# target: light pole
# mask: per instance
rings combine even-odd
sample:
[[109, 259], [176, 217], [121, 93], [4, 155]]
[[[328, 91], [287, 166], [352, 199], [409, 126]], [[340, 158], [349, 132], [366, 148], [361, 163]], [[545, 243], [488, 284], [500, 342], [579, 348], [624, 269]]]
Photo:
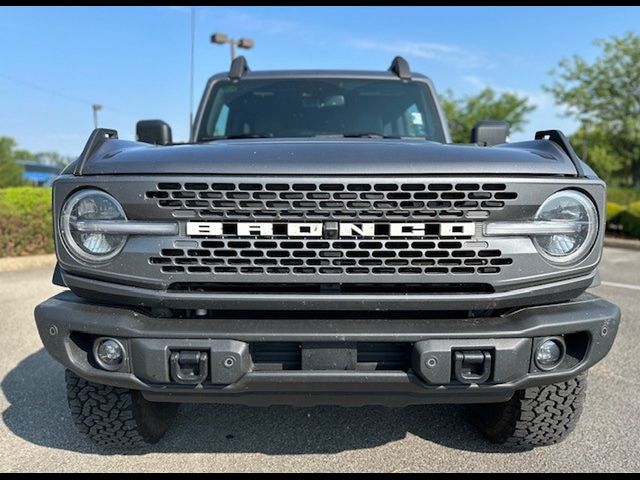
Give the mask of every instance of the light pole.
[[230, 37], [224, 33], [215, 33], [211, 35], [211, 43], [220, 44], [220, 45], [228, 43], [230, 46], [231, 60], [233, 61], [236, 56], [236, 47], [247, 49], [251, 49], [255, 44], [254, 40], [248, 38], [244, 38], [236, 39]]
[[193, 122], [194, 100], [194, 77], [195, 55], [195, 21], [196, 13], [195, 6], [191, 6], [191, 32], [190, 69], [190, 89], [189, 96], [190, 104], [189, 127], [189, 138], [191, 139], [193, 135]]
[[103, 108], [104, 107], [100, 104], [93, 104], [92, 107], [93, 114], [94, 128], [98, 128], [98, 117], [97, 112]]

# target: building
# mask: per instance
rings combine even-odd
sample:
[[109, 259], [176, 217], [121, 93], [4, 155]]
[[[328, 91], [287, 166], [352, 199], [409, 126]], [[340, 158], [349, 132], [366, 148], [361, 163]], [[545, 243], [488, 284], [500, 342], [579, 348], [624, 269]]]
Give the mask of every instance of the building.
[[35, 162], [23, 161], [18, 162], [24, 167], [23, 178], [26, 181], [31, 184], [39, 186], [51, 186], [52, 182], [60, 173], [62, 169], [61, 167], [54, 165], [48, 165]]

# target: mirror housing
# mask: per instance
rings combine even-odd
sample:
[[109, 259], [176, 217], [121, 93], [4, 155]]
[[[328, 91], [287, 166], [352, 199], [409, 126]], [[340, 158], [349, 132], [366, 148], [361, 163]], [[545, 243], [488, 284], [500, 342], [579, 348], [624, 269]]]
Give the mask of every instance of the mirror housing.
[[491, 146], [499, 144], [506, 143], [509, 132], [509, 123], [505, 121], [486, 120], [475, 123], [471, 133], [471, 143], [483, 146]]
[[136, 141], [157, 145], [168, 145], [172, 143], [172, 132], [170, 126], [165, 122], [161, 120], [141, 120], [136, 123]]

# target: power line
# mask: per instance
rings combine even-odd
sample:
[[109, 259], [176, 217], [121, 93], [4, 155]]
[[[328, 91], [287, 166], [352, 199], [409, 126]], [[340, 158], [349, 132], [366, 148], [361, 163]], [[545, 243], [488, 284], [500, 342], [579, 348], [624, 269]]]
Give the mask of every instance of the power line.
[[[25, 80], [0, 72], [0, 77], [22, 86], [43, 92], [48, 94], [54, 96], [78, 103], [82, 103], [90, 106], [96, 103], [89, 100], [53, 90], [53, 89]], [[111, 108], [104, 108], [116, 112], [119, 110]]]
[[80, 103], [92, 104], [93, 103], [88, 100], [66, 94], [52, 90], [52, 89], [24, 80], [8, 75], [4, 73], [0, 73], [0, 77], [13, 82], [22, 86], [30, 88], [44, 92], [49, 94], [55, 96]]

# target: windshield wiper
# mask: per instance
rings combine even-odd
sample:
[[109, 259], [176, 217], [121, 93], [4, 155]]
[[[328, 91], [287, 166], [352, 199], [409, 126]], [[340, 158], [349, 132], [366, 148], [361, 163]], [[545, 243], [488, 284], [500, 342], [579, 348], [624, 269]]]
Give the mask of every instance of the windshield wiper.
[[[387, 135], [376, 132], [367, 132], [365, 131], [361, 132], [332, 133], [311, 135], [313, 137], [329, 137], [352, 138], [371, 138], [394, 139], [402, 139], [403, 137], [396, 135]], [[260, 134], [249, 133], [245, 134], [235, 134], [215, 136], [202, 137], [195, 143], [200, 143], [221, 140], [246, 139], [267, 138], [276, 138], [275, 135], [271, 133], [267, 134]], [[294, 138], [308, 138], [311, 136], [297, 137]]]
[[377, 132], [368, 132], [364, 131], [362, 132], [348, 132], [332, 134], [320, 135], [316, 135], [317, 137], [321, 136], [325, 136], [329, 137], [334, 136], [334, 137], [353, 138], [369, 138], [400, 139], [400, 136], [392, 135], [387, 135]]
[[207, 142], [221, 140], [243, 139], [262, 138], [272, 138], [275, 136], [272, 134], [256, 134], [248, 133], [246, 134], [235, 134], [205, 137], [201, 137], [196, 143]]

